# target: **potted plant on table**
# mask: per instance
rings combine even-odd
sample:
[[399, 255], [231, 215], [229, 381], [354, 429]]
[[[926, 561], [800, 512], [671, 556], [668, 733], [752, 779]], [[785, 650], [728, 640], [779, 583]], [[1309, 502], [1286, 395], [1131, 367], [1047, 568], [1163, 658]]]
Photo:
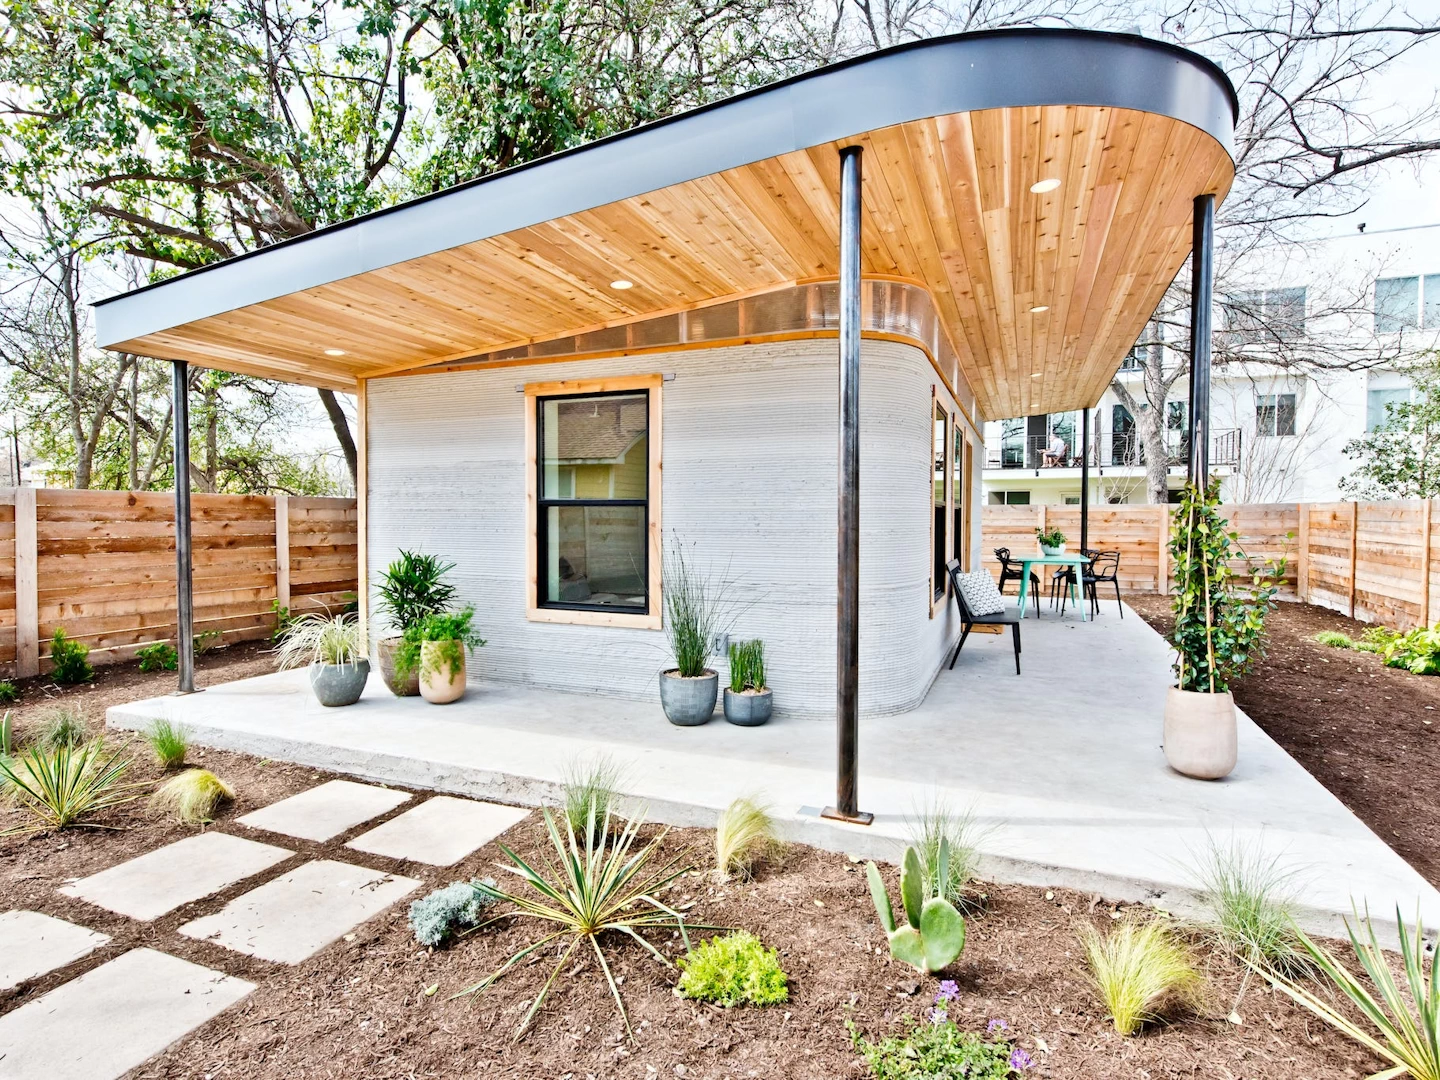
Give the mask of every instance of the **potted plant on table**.
[[752, 641], [732, 642], [729, 649], [730, 683], [723, 693], [723, 708], [726, 721], [739, 726], [760, 726], [771, 718], [773, 707], [773, 694], [766, 684], [765, 677], [764, 642], [757, 639]]
[[395, 658], [406, 633], [429, 615], [445, 610], [454, 596], [455, 586], [443, 579], [455, 566], [435, 556], [403, 550], [380, 576], [376, 588], [378, 596], [377, 611], [396, 633], [376, 643], [376, 655], [381, 675], [387, 687], [397, 696], [418, 696], [420, 674], [418, 664], [405, 679], [397, 675]]
[[361, 697], [370, 669], [364, 632], [357, 618], [344, 614], [333, 616], [316, 612], [300, 616], [290, 622], [284, 639], [276, 650], [280, 669], [286, 669], [308, 664], [312, 688], [320, 704], [326, 706], [344, 706], [354, 704]]
[[472, 627], [474, 608], [469, 606], [457, 612], [431, 612], [407, 630], [395, 652], [396, 677], [408, 680], [412, 674], [417, 678], [420, 695], [429, 703], [444, 704], [457, 700], [464, 694], [466, 685], [466, 652], [487, 644]]
[[1055, 555], [1064, 553], [1067, 538], [1064, 533], [1057, 528], [1048, 530], [1037, 529], [1035, 531], [1042, 552], [1047, 555]]
[[659, 680], [662, 707], [671, 723], [680, 726], [696, 726], [706, 723], [713, 714], [718, 694], [718, 674], [708, 666], [717, 637], [722, 634], [723, 584], [717, 585], [688, 560], [684, 547], [677, 539], [670, 546], [663, 566], [664, 628], [675, 665], [661, 672]]
[[1201, 779], [1220, 779], [1233, 770], [1237, 755], [1235, 707], [1229, 686], [1263, 656], [1264, 618], [1273, 607], [1286, 560], [1270, 561], [1263, 571], [1250, 571], [1248, 583], [1232, 569], [1231, 558], [1246, 559], [1225, 519], [1219, 515], [1218, 478], [1202, 488], [1192, 482], [1184, 488], [1169, 551], [1175, 571], [1173, 590], [1174, 625], [1169, 639], [1176, 653], [1174, 667], [1177, 683], [1169, 689], [1165, 708], [1163, 745], [1167, 761], [1178, 773]]

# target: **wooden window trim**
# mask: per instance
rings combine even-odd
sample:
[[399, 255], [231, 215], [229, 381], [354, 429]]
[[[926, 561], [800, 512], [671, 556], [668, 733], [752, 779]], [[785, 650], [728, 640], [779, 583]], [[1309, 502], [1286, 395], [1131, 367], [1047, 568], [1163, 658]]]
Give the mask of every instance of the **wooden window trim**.
[[[934, 427], [937, 415], [942, 413], [945, 430], [942, 447], [944, 462], [941, 473], [944, 496], [944, 516], [947, 523], [953, 516], [953, 505], [950, 476], [951, 434], [951, 414], [940, 399], [938, 386], [933, 384], [927, 428], [929, 434], [927, 468], [930, 479], [927, 496], [927, 510], [930, 521], [930, 542], [927, 554], [930, 564], [927, 582], [929, 601], [929, 618], [933, 619], [949, 602], [949, 588], [948, 575], [942, 572], [941, 588], [937, 597], [934, 576], [935, 539], [934, 464]], [[948, 560], [948, 540], [946, 556]]]
[[[527, 620], [534, 622], [657, 630], [662, 629], [662, 520], [661, 509], [662, 483], [662, 411], [663, 374], [654, 374], [582, 380], [566, 380], [526, 384], [524, 388], [526, 465]], [[541, 607], [538, 602], [537, 530], [538, 526], [538, 457], [536, 413], [538, 398], [642, 390], [648, 391], [648, 451], [647, 532], [649, 579], [647, 583], [647, 610], [645, 614]]]

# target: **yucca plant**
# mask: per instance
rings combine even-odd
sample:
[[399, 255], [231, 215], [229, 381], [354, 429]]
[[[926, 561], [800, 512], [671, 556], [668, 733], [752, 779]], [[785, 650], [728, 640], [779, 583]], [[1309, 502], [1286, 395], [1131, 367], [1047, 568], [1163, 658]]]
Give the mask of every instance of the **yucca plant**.
[[776, 845], [773, 822], [767, 807], [749, 798], [737, 798], [719, 815], [715, 831], [716, 873], [724, 879], [735, 874], [747, 875], [757, 858]]
[[537, 921], [544, 931], [482, 981], [456, 995], [481, 994], [522, 961], [557, 942], [562, 943], [560, 959], [518, 1025], [514, 1038], [519, 1039], [541, 1007], [553, 984], [578, 949], [591, 948], [628, 1032], [630, 1027], [619, 989], [600, 941], [605, 934], [623, 934], [636, 941], [665, 966], [674, 966], [641, 932], [651, 929], [679, 930], [687, 952], [691, 948], [683, 915], [659, 899], [660, 891], [690, 869], [678, 855], [657, 868], [651, 865], [664, 839], [665, 831], [637, 849], [641, 819], [631, 819], [613, 836], [607, 819], [596, 818], [592, 805], [584, 830], [565, 827], [548, 808], [542, 811], [552, 857], [527, 862], [504, 843], [499, 846], [511, 865], [499, 864], [499, 868], [522, 879], [529, 891], [520, 895], [483, 882], [471, 883], [482, 895], [513, 905], [513, 909], [481, 924], [481, 928], [501, 919], [528, 919]]
[[357, 619], [343, 613], [335, 616], [313, 612], [292, 619], [283, 640], [275, 650], [279, 668], [284, 669], [310, 664], [353, 665], [367, 658], [366, 638], [363, 629]]
[[1132, 1035], [1147, 1021], [1159, 1019], [1168, 1005], [1197, 1005], [1202, 983], [1187, 949], [1166, 925], [1157, 921], [1144, 922], [1124, 921], [1104, 936], [1088, 923], [1082, 929], [1080, 936], [1094, 985], [1120, 1035]]
[[1367, 912], [1363, 922], [1366, 933], [1363, 941], [1347, 919], [1347, 930], [1353, 950], [1368, 981], [1368, 987], [1334, 955], [1296, 928], [1295, 934], [1312, 966], [1353, 1006], [1363, 1020], [1358, 1021], [1290, 977], [1251, 962], [1251, 967], [1268, 979], [1272, 985], [1340, 1033], [1375, 1053], [1389, 1066], [1372, 1074], [1367, 1080], [1392, 1080], [1408, 1073], [1415, 1080], [1440, 1080], [1440, 982], [1437, 977], [1435, 952], [1430, 954], [1427, 971], [1425, 935], [1418, 916], [1412, 933], [1408, 931], [1397, 907], [1396, 916], [1405, 982], [1403, 991], [1387, 961]]
[[195, 825], [210, 824], [220, 803], [233, 800], [235, 794], [232, 787], [207, 769], [189, 769], [173, 777], [158, 788], [151, 797], [150, 806], [156, 812], [172, 814], [181, 823]]
[[153, 721], [150, 727], [143, 732], [143, 736], [152, 749], [158, 763], [166, 770], [178, 768], [184, 764], [188, 750], [189, 730], [182, 724], [177, 724], [165, 718], [160, 718]]
[[582, 836], [591, 822], [605, 823], [613, 814], [618, 817], [619, 788], [624, 776], [623, 771], [607, 754], [596, 755], [587, 762], [574, 761], [567, 767], [563, 784], [563, 810], [567, 826], [575, 834]]
[[120, 750], [107, 752], [101, 740], [97, 739], [77, 747], [63, 745], [51, 751], [34, 745], [15, 758], [0, 758], [0, 775], [7, 801], [28, 812], [35, 820], [30, 824], [10, 831], [6, 834], [85, 825], [84, 818], [143, 797], [135, 791], [148, 785], [141, 783], [121, 783], [131, 762], [120, 758]]

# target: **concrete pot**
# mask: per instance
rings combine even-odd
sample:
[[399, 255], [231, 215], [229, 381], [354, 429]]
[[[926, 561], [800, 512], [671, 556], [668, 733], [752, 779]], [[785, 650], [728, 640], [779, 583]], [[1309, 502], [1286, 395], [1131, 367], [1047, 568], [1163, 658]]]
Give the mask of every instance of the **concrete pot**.
[[356, 703], [361, 696], [370, 672], [369, 661], [362, 659], [353, 664], [329, 664], [313, 663], [309, 669], [312, 688], [320, 704], [329, 707], [347, 706]]
[[1184, 691], [1172, 686], [1168, 691], [1165, 710], [1163, 744], [1167, 763], [1177, 772], [1194, 778], [1210, 780], [1223, 778], [1233, 770], [1237, 760], [1237, 727], [1233, 697], [1230, 693], [1215, 694]]
[[723, 696], [723, 707], [725, 719], [732, 724], [739, 726], [761, 726], [771, 718], [773, 707], [773, 691], [767, 688], [761, 691], [747, 691], [736, 693], [726, 687]]
[[396, 696], [419, 696], [419, 671], [412, 671], [406, 680], [399, 677], [395, 668], [395, 655], [402, 641], [399, 636], [379, 640], [376, 645], [376, 657], [382, 679], [389, 690]]
[[707, 723], [714, 711], [718, 692], [718, 673], [707, 670], [705, 674], [692, 678], [681, 677], [676, 669], [670, 669], [660, 674], [660, 696], [663, 709], [670, 722], [677, 726], [697, 726]]
[[435, 704], [449, 704], [463, 696], [466, 686], [466, 670], [465, 653], [462, 645], [459, 654], [459, 663], [453, 667], [443, 659], [442, 647], [450, 646], [450, 642], [426, 641], [421, 643], [419, 681], [419, 692], [426, 701]]

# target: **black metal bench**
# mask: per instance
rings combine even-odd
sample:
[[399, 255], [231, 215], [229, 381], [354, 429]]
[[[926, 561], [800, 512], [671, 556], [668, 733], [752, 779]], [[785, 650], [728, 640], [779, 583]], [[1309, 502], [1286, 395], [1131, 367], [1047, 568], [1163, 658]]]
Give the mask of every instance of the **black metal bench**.
[[960, 651], [975, 625], [1011, 625], [1017, 675], [1021, 674], [1020, 663], [1021, 644], [1020, 631], [1020, 618], [1018, 614], [1006, 611], [987, 615], [973, 615], [966, 604], [959, 582], [960, 568], [958, 560], [951, 559], [946, 566], [952, 586], [951, 590], [956, 599], [962, 622], [962, 633], [950, 660], [949, 669], [953, 669]]

